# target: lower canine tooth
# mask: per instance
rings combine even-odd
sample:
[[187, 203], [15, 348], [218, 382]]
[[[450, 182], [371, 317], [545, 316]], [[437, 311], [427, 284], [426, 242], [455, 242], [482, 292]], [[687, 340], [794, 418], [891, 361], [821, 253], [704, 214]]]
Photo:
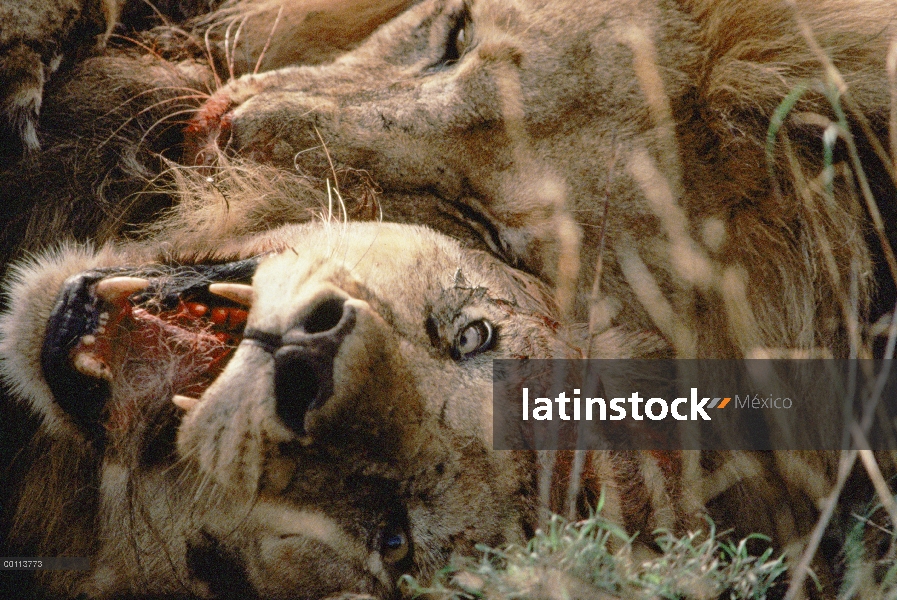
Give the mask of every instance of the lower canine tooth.
[[225, 298], [247, 307], [251, 307], [254, 300], [254, 291], [251, 286], [243, 284], [227, 283], [214, 283], [209, 285], [208, 289], [211, 294], [217, 295]]
[[172, 398], [172, 402], [178, 407], [186, 411], [189, 411], [199, 403], [199, 398], [193, 398], [181, 395], [174, 395]]
[[150, 282], [146, 279], [133, 277], [119, 276], [121, 277], [113, 277], [100, 281], [96, 286], [95, 293], [108, 302], [113, 303], [117, 301], [123, 300], [132, 294], [144, 290], [149, 286]]
[[75, 357], [73, 361], [73, 365], [77, 371], [88, 376], [111, 381], [111, 372], [108, 366], [100, 360], [88, 352], [80, 352]]

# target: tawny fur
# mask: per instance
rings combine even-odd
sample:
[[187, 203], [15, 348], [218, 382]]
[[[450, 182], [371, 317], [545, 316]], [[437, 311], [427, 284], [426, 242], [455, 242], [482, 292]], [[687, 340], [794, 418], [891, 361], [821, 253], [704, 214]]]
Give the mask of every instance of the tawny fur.
[[238, 75], [269, 70], [297, 64], [316, 64], [328, 62], [359, 44], [378, 26], [402, 12], [411, 4], [410, 0], [232, 0], [200, 21], [202, 27], [207, 28], [229, 58], [228, 68]]
[[[555, 310], [546, 286], [479, 251], [463, 249], [457, 242], [426, 229], [404, 225], [316, 223], [246, 236], [231, 255], [214, 243], [203, 250], [195, 240], [182, 249], [177, 236], [158, 235], [152, 243], [103, 248], [99, 253], [65, 248], [17, 269], [9, 289], [16, 300], [0, 321], [0, 373], [45, 424], [29, 450], [30, 469], [20, 475], [11, 541], [18, 548], [53, 556], [72, 551], [92, 557], [91, 571], [40, 574], [43, 589], [60, 596], [114, 597], [119, 594], [216, 594], [221, 584], [196, 556], [209, 551], [232, 556], [244, 578], [228, 582], [264, 597], [283, 597], [296, 591], [316, 597], [347, 592], [388, 596], [398, 575], [376, 543], [384, 522], [403, 527], [415, 545], [414, 561], [401, 568], [427, 579], [456, 552], [471, 553], [477, 543], [521, 542], [537, 516], [530, 488], [533, 466], [527, 456], [491, 451], [491, 359], [496, 356], [577, 356], [560, 332], [545, 325]], [[348, 294], [358, 320], [336, 359], [333, 397], [312, 412], [304, 433], [286, 427], [275, 411], [271, 365], [255, 344], [243, 343], [197, 407], [184, 416], [171, 403], [170, 363], [139, 344], [125, 344], [104, 410], [102, 442], [88, 435], [59, 408], [43, 382], [39, 355], [44, 333], [33, 321], [47, 318], [56, 298], [38, 290], [61, 287], [62, 280], [83, 270], [114, 266], [146, 273], [152, 259], [189, 263], [196, 252], [212, 260], [264, 256], [253, 281], [257, 308], [250, 311], [248, 327], [275, 335], [326, 294]], [[448, 354], [461, 327], [485, 317], [507, 336], [496, 351], [459, 362]], [[443, 340], [437, 343], [423, 326], [430, 314]], [[177, 449], [167, 446], [176, 431]]]
[[[162, 258], [186, 261], [234, 257], [293, 246], [282, 231], [255, 237], [284, 223], [349, 217], [429, 224], [471, 248], [495, 253], [500, 285], [543, 301], [539, 308], [585, 334], [581, 346], [608, 356], [745, 356], [778, 351], [846, 355], [865, 345], [863, 325], [888, 288], [884, 262], [841, 146], [832, 196], [819, 185], [821, 134], [835, 114], [821, 92], [828, 76], [847, 84], [842, 102], [853, 125], [866, 118], [875, 134], [883, 132], [890, 96], [884, 64], [897, 13], [888, 1], [759, 2], [748, 11], [739, 2], [520, 2], [472, 2], [466, 51], [449, 64], [439, 64], [461, 3], [422, 1], [333, 65], [280, 69], [215, 87], [231, 75], [285, 66], [295, 60], [317, 64], [350, 47], [405, 3], [374, 4], [339, 35], [315, 40], [312, 4], [289, 4], [275, 26], [279, 9], [237, 3], [208, 18], [219, 48], [213, 69], [201, 63], [207, 48], [194, 36], [185, 62], [118, 48], [69, 70], [49, 98], [49, 143], [41, 153], [4, 171], [4, 192], [14, 209], [3, 236], [3, 260], [45, 247], [62, 236], [113, 242], [132, 236], [142, 241], [87, 260], [113, 266]], [[230, 445], [223, 461], [208, 429], [192, 425], [182, 434], [183, 463], [145, 472], [127, 438], [105, 465], [85, 448], [36, 375], [41, 328], [61, 276], [85, 267], [22, 268], [9, 302], [12, 313], [3, 326], [6, 379], [45, 421], [33, 447], [38, 468], [24, 474], [23, 497], [44, 499], [18, 508], [17, 543], [48, 552], [83, 551], [117, 567], [45, 582], [60, 593], [105, 594], [152, 590], [211, 594], [207, 583], [190, 578], [183, 550], [205, 524], [218, 540], [242, 526], [225, 551], [240, 556], [290, 518], [302, 524], [311, 541], [300, 549], [300, 580], [278, 580], [277, 555], [251, 556], [252, 585], [294, 585], [321, 592], [329, 584], [315, 551], [341, 552], [340, 591], [383, 592], [382, 569], [363, 563], [359, 540], [333, 531], [337, 516], [319, 514], [344, 502], [309, 491], [296, 506], [264, 502], [248, 521], [240, 495], [283, 479], [282, 465], [269, 445]], [[583, 507], [607, 485], [609, 515], [633, 531], [693, 528], [706, 511], [749, 533], [761, 529], [781, 545], [802, 543], [833, 480], [832, 457], [818, 454], [662, 456], [594, 453], [571, 489]], [[767, 146], [767, 127], [777, 105], [800, 84], [810, 84], [773, 146]], [[272, 432], [271, 419], [222, 425], [226, 416], [207, 414], [205, 422], [232, 436]], [[527, 495], [516, 517], [535, 521], [534, 457], [520, 456]], [[146, 426], [170, 427], [176, 412], [151, 392]], [[77, 495], [104, 484], [82, 504], [98, 512], [79, 513], [57, 495], [43, 495], [45, 483]], [[875, 160], [867, 164], [879, 200], [887, 200], [893, 185]], [[448, 552], [433, 545], [415, 568], [430, 574]], [[506, 536], [498, 517], [485, 523], [490, 541], [520, 539], [523, 527]], [[257, 365], [237, 362], [228, 375], [255, 381]], [[341, 19], [353, 5], [337, 4], [320, 19]], [[181, 156], [183, 118], [193, 116], [186, 153]], [[557, 485], [551, 508], [563, 511], [566, 485]], [[470, 486], [488, 486], [492, 475], [471, 471]], [[349, 453], [342, 465], [369, 464], [370, 455]], [[564, 310], [553, 310], [544, 284], [552, 285]], [[176, 160], [219, 163], [177, 170]], [[562, 482], [570, 465], [559, 459], [554, 474]], [[273, 465], [268, 483], [257, 477], [269, 459]], [[184, 514], [208, 515], [211, 522], [193, 523]], [[478, 423], [461, 419], [457, 429], [477, 430]], [[172, 511], [153, 500], [154, 495], [171, 499]], [[53, 272], [51, 283], [36, 277], [43, 268]], [[289, 51], [296, 31], [307, 41]], [[373, 491], [355, 487], [360, 503]], [[515, 274], [508, 262], [538, 276]], [[784, 507], [772, 518], [764, 506]], [[48, 174], [67, 185], [48, 185]], [[840, 75], [824, 71], [828, 59]], [[548, 356], [562, 350], [538, 346]], [[470, 463], [451, 462], [460, 473]]]
[[[430, 0], [410, 9], [332, 65], [281, 69], [239, 79], [218, 91], [196, 117], [190, 139], [197, 162], [214, 159], [216, 147], [322, 178], [334, 164], [367, 171], [386, 196], [418, 191], [435, 195], [413, 202], [426, 213], [428, 203], [472, 208], [494, 229], [493, 250], [556, 285], [571, 300], [579, 319], [585, 316], [599, 254], [601, 258], [600, 290], [608, 324], [660, 332], [677, 356], [741, 356], [774, 347], [847, 353], [854, 321], [867, 315], [881, 271], [873, 273], [874, 236], [868, 235], [865, 202], [856, 196], [850, 168], [837, 170], [832, 199], [812, 186], [820, 171], [820, 135], [834, 112], [820, 90], [842, 82], [848, 114], [883, 132], [890, 95], [884, 61], [894, 32], [895, 9], [890, 2], [867, 2], [851, 11], [845, 2], [806, 3], [762, 2], [748, 12], [735, 2], [483, 2], [465, 3]], [[785, 96], [802, 84], [810, 86], [778, 138], [767, 144], [769, 120]], [[700, 322], [695, 336], [686, 335], [683, 326]], [[852, 307], [838, 302], [857, 289]], [[463, 30], [460, 50], [450, 37]], [[891, 185], [884, 175], [881, 197]], [[870, 173], [882, 170], [871, 160]]]

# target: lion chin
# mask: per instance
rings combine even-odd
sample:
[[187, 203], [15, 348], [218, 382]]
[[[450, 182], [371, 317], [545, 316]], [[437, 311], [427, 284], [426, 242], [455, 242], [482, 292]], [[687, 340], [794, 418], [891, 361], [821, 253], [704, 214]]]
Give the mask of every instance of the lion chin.
[[[120, 594], [186, 594], [219, 597], [239, 591], [244, 597], [319, 598], [345, 593], [390, 597], [400, 574], [428, 578], [455, 553], [472, 552], [475, 544], [524, 540], [535, 524], [530, 458], [492, 450], [492, 358], [574, 356], [572, 349], [552, 326], [553, 304], [544, 286], [482, 252], [465, 250], [457, 242], [422, 227], [382, 224], [316, 224], [276, 230], [246, 244], [246, 254], [215, 263], [155, 262], [135, 249], [64, 249], [19, 268], [12, 289], [13, 305], [0, 322], [2, 375], [47, 423], [18, 496], [34, 500], [20, 505], [13, 539], [31, 551], [50, 556], [78, 553], [91, 557], [91, 571], [42, 572], [43, 584], [55, 594], [109, 597]], [[36, 336], [35, 321], [48, 322], [44, 335]], [[57, 487], [53, 494], [37, 494], [49, 482]], [[34, 532], [51, 533], [36, 542]]]

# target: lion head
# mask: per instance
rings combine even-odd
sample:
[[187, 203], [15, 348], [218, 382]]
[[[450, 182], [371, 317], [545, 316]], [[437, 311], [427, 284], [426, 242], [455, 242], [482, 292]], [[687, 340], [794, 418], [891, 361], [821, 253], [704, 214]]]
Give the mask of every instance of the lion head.
[[19, 268], [11, 288], [13, 304], [2, 320], [2, 371], [5, 380], [45, 419], [29, 470], [20, 483], [13, 539], [31, 551], [55, 556], [75, 552], [92, 558], [90, 572], [56, 572], [45, 579], [52, 592], [89, 595], [189, 593], [204, 596], [234, 592], [269, 598], [320, 598], [347, 592], [389, 596], [403, 572], [426, 578], [456, 553], [472, 552], [475, 544], [522, 540], [534, 527], [533, 468], [522, 454], [492, 451], [492, 358], [574, 356], [554, 322], [552, 301], [542, 285], [480, 251], [464, 250], [457, 242], [421, 227], [381, 224], [289, 226], [243, 242], [243, 254], [194, 259], [132, 247], [91, 252], [68, 248]]
[[[318, 177], [335, 167], [365, 170], [382, 189], [386, 216], [392, 219], [409, 192], [420, 195], [412, 204], [422, 218], [440, 210], [477, 224], [494, 253], [555, 285], [575, 318], [585, 319], [598, 264], [606, 322], [633, 330], [656, 330], [677, 356], [722, 357], [748, 355], [768, 348], [827, 349], [846, 356], [842, 311], [833, 298], [845, 294], [842, 282], [856, 279], [861, 314], [873, 302], [875, 284], [894, 277], [874, 268], [878, 242], [856, 236], [866, 216], [849, 179], [835, 178], [831, 202], [805, 188], [823, 167], [819, 150], [824, 126], [839, 119], [824, 89], [848, 85], [857, 120], [868, 119], [871, 133], [883, 134], [889, 95], [884, 63], [895, 15], [893, 4], [876, 0], [853, 12], [838, 2], [766, 2], [754, 12], [715, 2], [425, 0], [381, 27], [362, 45], [327, 65], [286, 67], [238, 78], [219, 89], [196, 114], [187, 129], [188, 161], [212, 163], [221, 149]], [[778, 106], [792, 93], [796, 109], [820, 116], [769, 126]], [[793, 157], [775, 143], [778, 131], [789, 136]], [[874, 160], [865, 163], [872, 179], [879, 181]], [[682, 333], [693, 322], [695, 335]], [[877, 195], [885, 207], [890, 195]], [[880, 311], [894, 303], [883, 299]]]

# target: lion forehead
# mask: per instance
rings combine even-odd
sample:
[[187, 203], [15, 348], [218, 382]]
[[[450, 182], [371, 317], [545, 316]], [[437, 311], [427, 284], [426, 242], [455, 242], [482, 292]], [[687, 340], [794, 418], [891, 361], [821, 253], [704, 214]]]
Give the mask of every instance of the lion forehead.
[[283, 250], [262, 260], [253, 280], [256, 295], [254, 312], [250, 315], [250, 326], [287, 327], [297, 306], [307, 303], [306, 294], [319, 292], [314, 283], [340, 286], [350, 295], [369, 302], [373, 302], [395, 319], [421, 325], [424, 312], [444, 291], [457, 288], [462, 280], [464, 287], [484, 289], [499, 297], [513, 297], [516, 282], [511, 276], [499, 276], [512, 269], [477, 251], [465, 249], [456, 241], [423, 227], [382, 223], [354, 223], [349, 226], [301, 227], [291, 232]]

